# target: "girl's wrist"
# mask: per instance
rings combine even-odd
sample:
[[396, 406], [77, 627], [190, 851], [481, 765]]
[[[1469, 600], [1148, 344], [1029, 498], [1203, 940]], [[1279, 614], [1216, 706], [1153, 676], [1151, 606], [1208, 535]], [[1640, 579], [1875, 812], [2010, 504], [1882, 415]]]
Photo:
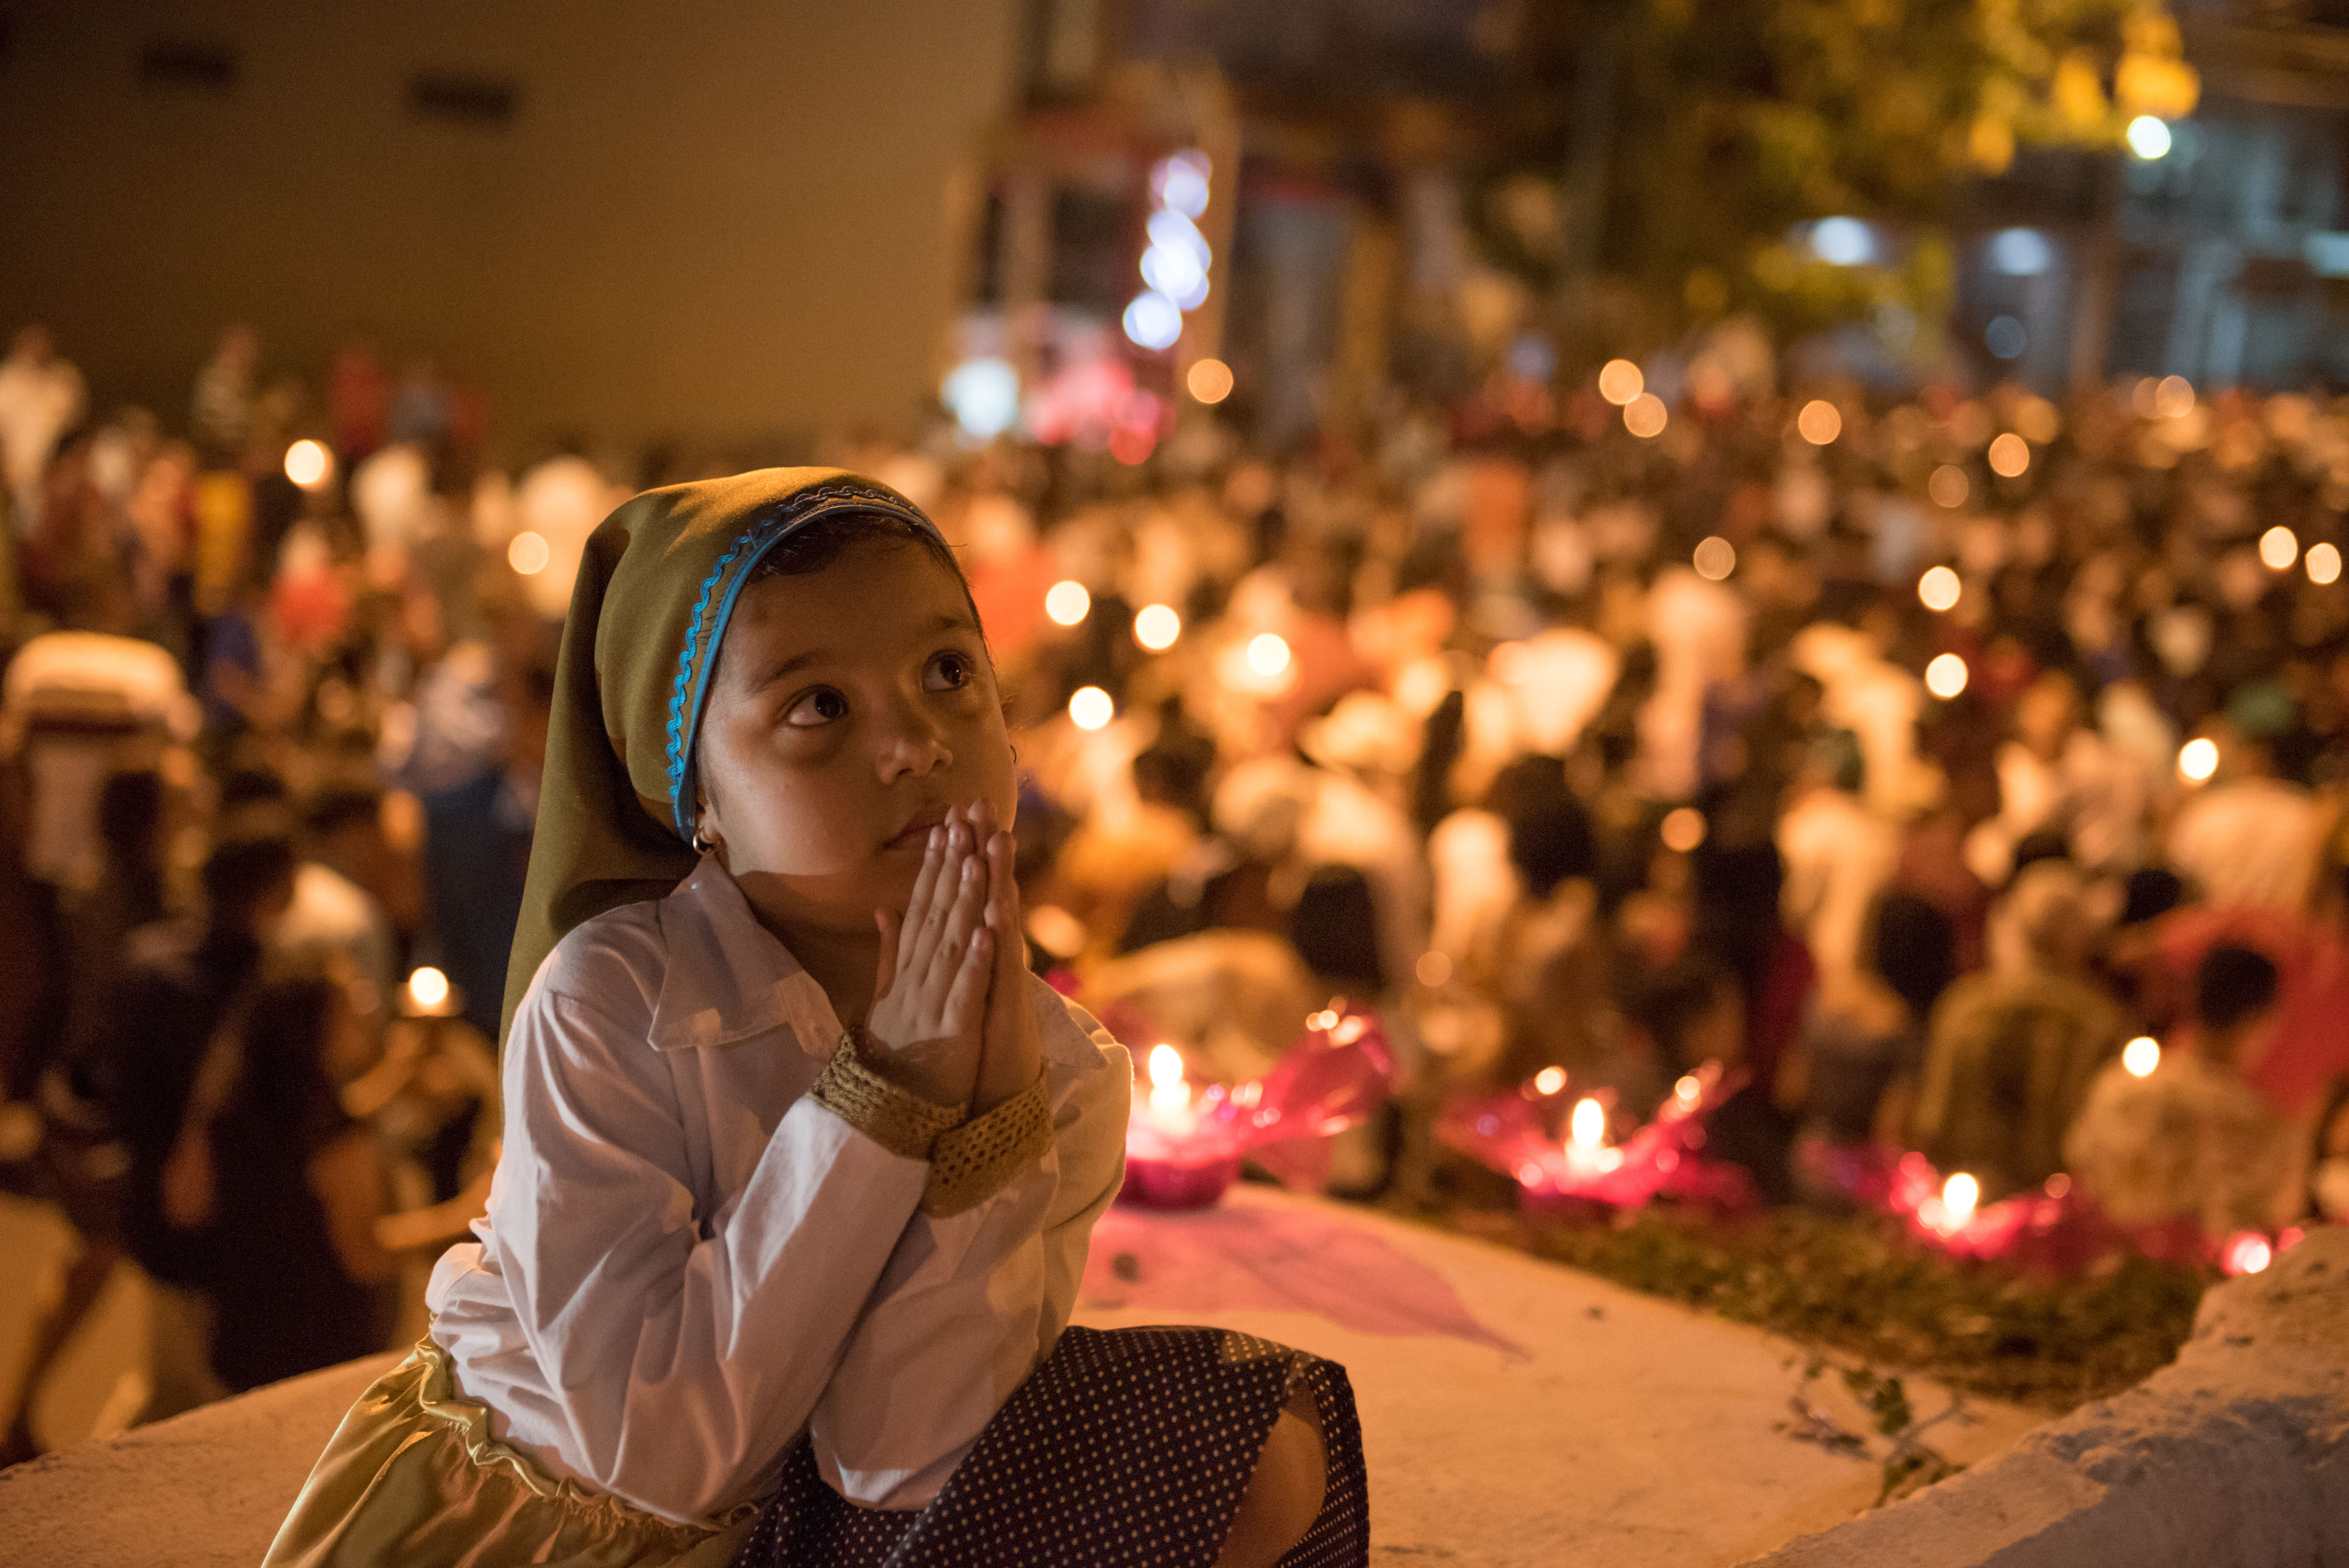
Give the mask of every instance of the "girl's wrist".
[[936, 1106], [963, 1109], [970, 1099], [973, 1088], [968, 1062], [957, 1062], [957, 1042], [949, 1040], [916, 1042], [902, 1046], [893, 1045], [864, 1026], [854, 1026], [847, 1031], [858, 1059], [867, 1069], [901, 1090]]

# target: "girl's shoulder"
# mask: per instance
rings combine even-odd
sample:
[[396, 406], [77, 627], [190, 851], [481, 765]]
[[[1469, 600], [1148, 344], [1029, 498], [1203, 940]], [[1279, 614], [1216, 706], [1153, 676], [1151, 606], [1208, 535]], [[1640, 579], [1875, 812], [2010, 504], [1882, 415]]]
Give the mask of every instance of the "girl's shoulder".
[[570, 930], [547, 954], [526, 993], [517, 1015], [567, 1002], [623, 1022], [649, 1025], [669, 960], [659, 917], [660, 899], [628, 903], [596, 915]]

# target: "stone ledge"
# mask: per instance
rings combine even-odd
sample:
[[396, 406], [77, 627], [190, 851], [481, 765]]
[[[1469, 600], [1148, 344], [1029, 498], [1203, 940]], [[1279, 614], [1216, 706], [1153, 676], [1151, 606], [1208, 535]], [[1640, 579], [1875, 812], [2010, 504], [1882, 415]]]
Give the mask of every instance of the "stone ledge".
[[2318, 1230], [2261, 1274], [2231, 1282], [2205, 1295], [2193, 1336], [2175, 1363], [2131, 1391], [2087, 1407], [2026, 1437], [2004, 1456], [1905, 1501], [1754, 1559], [1748, 1568], [2268, 1568], [2349, 1564], [2349, 1228]]
[[183, 1568], [251, 1568], [259, 1562], [326, 1442], [360, 1391], [399, 1358], [390, 1354], [315, 1372], [106, 1440], [83, 1443], [0, 1472], [0, 1561], [54, 1568], [108, 1568], [132, 1563]]

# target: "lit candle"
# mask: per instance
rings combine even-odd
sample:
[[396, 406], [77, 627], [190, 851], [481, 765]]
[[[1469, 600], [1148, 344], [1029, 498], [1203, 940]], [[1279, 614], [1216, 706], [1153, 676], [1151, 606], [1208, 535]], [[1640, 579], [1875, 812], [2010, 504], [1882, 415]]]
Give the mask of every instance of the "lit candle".
[[1147, 1105], [1147, 1119], [1160, 1130], [1175, 1133], [1190, 1131], [1196, 1122], [1190, 1107], [1192, 1089], [1185, 1079], [1183, 1058], [1174, 1047], [1163, 1043], [1153, 1047], [1148, 1057], [1147, 1069], [1151, 1083]]
[[1565, 1150], [1568, 1174], [1573, 1178], [1585, 1178], [1614, 1170], [1621, 1164], [1622, 1151], [1606, 1146], [1606, 1115], [1604, 1107], [1596, 1097], [1585, 1097], [1577, 1102], [1570, 1115], [1568, 1137]]
[[1941, 1196], [1942, 1217], [1940, 1228], [1946, 1233], [1953, 1233], [1964, 1228], [1975, 1213], [1980, 1199], [1980, 1183], [1970, 1174], [1961, 1171], [1952, 1174], [1945, 1182]]

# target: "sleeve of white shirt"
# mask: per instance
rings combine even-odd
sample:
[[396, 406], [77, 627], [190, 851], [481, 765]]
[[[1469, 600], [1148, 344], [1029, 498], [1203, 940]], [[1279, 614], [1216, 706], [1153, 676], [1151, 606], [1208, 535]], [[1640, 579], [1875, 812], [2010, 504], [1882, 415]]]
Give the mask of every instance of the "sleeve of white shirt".
[[535, 986], [513, 1023], [506, 1047], [507, 1133], [490, 1224], [516, 1315], [568, 1433], [558, 1456], [595, 1485], [667, 1518], [698, 1518], [757, 1491], [818, 1405], [864, 1306], [917, 1210], [929, 1166], [889, 1152], [809, 1098], [793, 1103], [771, 1135], [750, 1180], [716, 1214], [697, 1216], [678, 1100], [667, 1062], [647, 1045], [647, 1026]]
[[934, 1498], [988, 1420], [1051, 1349], [1073, 1308], [1093, 1223], [1114, 1198], [1123, 1176], [1124, 1128], [1132, 1093], [1131, 1068], [1124, 1048], [1086, 1014], [1033, 978], [1052, 1103], [1054, 1142], [1042, 1157], [983, 1203], [952, 1217], [913, 1214], [814, 1413], [812, 1429], [819, 1470], [837, 1492], [865, 1506], [908, 1510]]

